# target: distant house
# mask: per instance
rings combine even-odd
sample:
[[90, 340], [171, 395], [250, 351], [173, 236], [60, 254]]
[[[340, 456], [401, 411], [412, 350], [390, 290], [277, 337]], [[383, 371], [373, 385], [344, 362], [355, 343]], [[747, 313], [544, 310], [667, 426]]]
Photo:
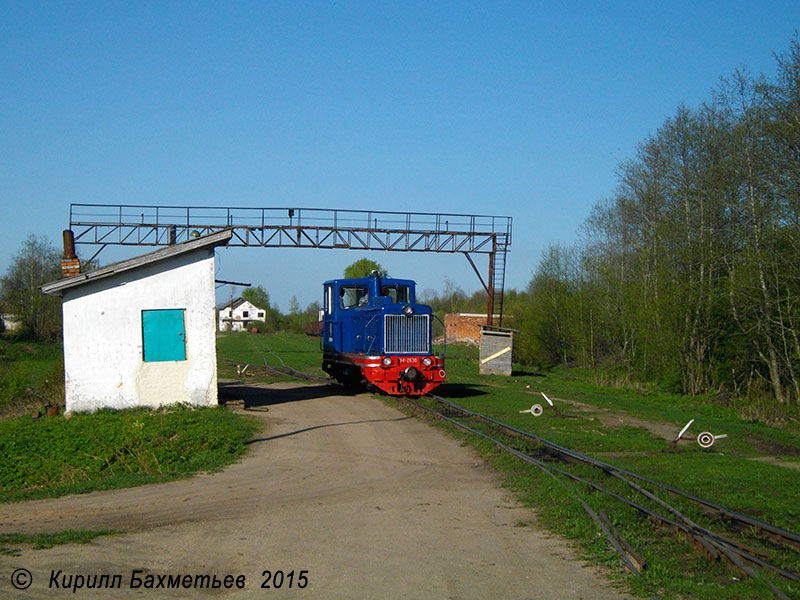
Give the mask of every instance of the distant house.
[[266, 315], [265, 310], [257, 307], [248, 301], [236, 297], [218, 308], [218, 329], [221, 331], [244, 331], [247, 321], [266, 321]]
[[124, 408], [139, 406], [155, 407], [182, 402], [200, 406], [217, 405], [217, 384], [214, 307], [214, 248], [228, 243], [232, 235], [229, 229], [167, 247], [144, 255], [74, 275], [40, 286], [43, 293], [62, 296], [66, 411], [93, 411], [103, 407]]
[[6, 312], [6, 309], [2, 306], [0, 306], [0, 332], [13, 332], [19, 330], [22, 325], [20, 318], [17, 315]]

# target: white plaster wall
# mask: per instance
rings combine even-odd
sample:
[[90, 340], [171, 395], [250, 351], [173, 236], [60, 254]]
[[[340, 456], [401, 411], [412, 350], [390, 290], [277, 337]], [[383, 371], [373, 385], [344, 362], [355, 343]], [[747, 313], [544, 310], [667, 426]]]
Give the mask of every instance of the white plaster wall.
[[[63, 301], [66, 411], [93, 411], [103, 407], [122, 408], [137, 406], [156, 407], [181, 401], [202, 406], [217, 405], [217, 387], [215, 333], [214, 255], [211, 249], [201, 249], [65, 291]], [[186, 361], [143, 362], [141, 311], [151, 309], [185, 309]]]

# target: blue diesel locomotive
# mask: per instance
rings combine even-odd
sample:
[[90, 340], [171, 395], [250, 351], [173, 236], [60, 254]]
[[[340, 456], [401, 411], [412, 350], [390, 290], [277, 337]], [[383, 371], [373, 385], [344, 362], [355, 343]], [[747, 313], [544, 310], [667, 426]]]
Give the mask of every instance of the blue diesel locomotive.
[[324, 282], [324, 293], [321, 338], [323, 353], [323, 370], [336, 380], [346, 385], [370, 384], [391, 395], [421, 395], [429, 392], [445, 380], [444, 357], [433, 355], [431, 344], [433, 315], [430, 306], [415, 303], [415, 281], [382, 277], [374, 270], [371, 277], [332, 280]]

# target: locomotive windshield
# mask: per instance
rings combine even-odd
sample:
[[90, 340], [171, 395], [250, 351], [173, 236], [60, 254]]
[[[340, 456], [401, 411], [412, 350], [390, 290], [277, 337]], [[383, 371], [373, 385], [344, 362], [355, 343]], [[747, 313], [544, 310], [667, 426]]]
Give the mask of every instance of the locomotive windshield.
[[361, 286], [342, 286], [340, 289], [340, 307], [346, 309], [358, 306], [365, 306], [368, 302], [368, 291], [367, 287]]
[[410, 299], [409, 286], [399, 285], [393, 285], [389, 286], [383, 286], [381, 289], [381, 295], [391, 298], [392, 303], [409, 303]]

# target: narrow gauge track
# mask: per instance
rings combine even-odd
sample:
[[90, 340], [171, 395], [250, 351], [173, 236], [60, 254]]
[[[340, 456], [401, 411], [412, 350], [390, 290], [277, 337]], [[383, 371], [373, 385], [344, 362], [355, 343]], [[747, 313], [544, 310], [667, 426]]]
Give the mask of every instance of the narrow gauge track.
[[[603, 462], [487, 416], [470, 410], [434, 394], [426, 395], [443, 409], [426, 406], [407, 396], [404, 400], [419, 409], [451, 424], [460, 429], [483, 438], [520, 459], [539, 468], [559, 482], [564, 483], [559, 476], [584, 485], [630, 506], [646, 517], [681, 534], [695, 545], [711, 560], [726, 560], [741, 576], [759, 578], [755, 567], [771, 571], [790, 581], [800, 582], [800, 576], [770, 563], [763, 551], [712, 531], [698, 524], [651, 491], [632, 480], [637, 480], [668, 493], [698, 504], [706, 514], [727, 522], [739, 529], [747, 529], [782, 545], [796, 550], [800, 549], [800, 535], [740, 513], [626, 469]], [[519, 440], [535, 442], [548, 457], [568, 462], [585, 464], [621, 481], [630, 488], [666, 510], [672, 516], [666, 516], [633, 500], [531, 454], [529, 450], [515, 447]], [[645, 562], [618, 532], [603, 511], [595, 512], [574, 488], [573, 495], [607, 537], [625, 565], [637, 575], [646, 567]], [[500, 431], [506, 441], [463, 423], [459, 418], [470, 420]], [[783, 599], [788, 597], [769, 580], [763, 579], [777, 597]], [[448, 416], [448, 411], [458, 416]]]
[[[627, 505], [649, 519], [678, 533], [697, 547], [711, 561], [726, 560], [741, 577], [760, 578], [756, 567], [774, 573], [792, 582], [800, 583], [800, 575], [786, 570], [769, 562], [767, 552], [732, 539], [698, 524], [666, 501], [636, 481], [698, 505], [706, 515], [728, 523], [734, 528], [747, 531], [771, 542], [796, 551], [800, 550], [800, 534], [748, 516], [632, 471], [606, 463], [490, 417], [470, 410], [435, 394], [429, 394], [424, 397], [430, 399], [439, 408], [424, 405], [416, 399], [405, 397], [401, 399], [419, 410], [469, 433], [483, 438], [520, 459], [539, 468], [561, 484], [567, 486], [566, 479], [583, 485]], [[646, 563], [630, 544], [622, 537], [603, 510], [594, 511], [574, 487], [571, 492], [590, 518], [597, 524], [628, 569], [639, 576], [646, 567]], [[626, 484], [629, 488], [669, 512], [668, 516], [594, 482], [553, 464], [553, 459], [571, 463], [587, 465]], [[301, 372], [286, 365], [282, 359], [269, 348], [264, 348], [281, 363], [281, 368], [269, 365], [267, 358], [259, 348], [254, 348], [263, 357], [264, 367], [258, 368], [273, 374], [338, 385], [329, 379]], [[767, 579], [761, 578], [780, 600], [789, 600], [785, 593]], [[498, 432], [498, 437], [465, 424], [463, 419]], [[529, 449], [530, 442], [537, 444], [538, 456], [534, 456]], [[549, 457], [549, 461], [541, 458], [542, 453]]]

